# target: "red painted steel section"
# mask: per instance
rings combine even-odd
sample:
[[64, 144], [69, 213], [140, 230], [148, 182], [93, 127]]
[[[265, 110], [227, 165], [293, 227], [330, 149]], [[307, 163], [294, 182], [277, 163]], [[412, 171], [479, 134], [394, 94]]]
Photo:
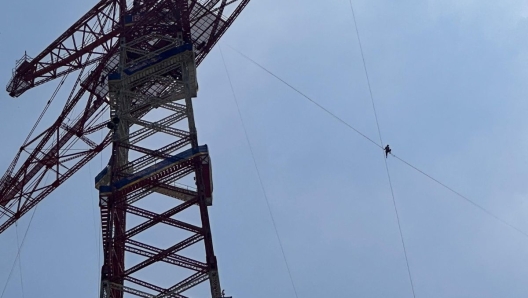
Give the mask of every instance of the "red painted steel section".
[[[46, 184], [46, 180], [40, 178], [44, 177], [45, 162], [50, 168], [61, 164], [62, 146], [69, 141], [78, 137], [73, 133], [61, 134], [58, 141], [60, 145], [51, 150], [47, 150], [53, 137], [61, 133], [61, 128], [67, 116], [77, 105], [81, 97], [88, 91], [94, 93], [102, 83], [98, 79], [103, 70], [108, 67], [107, 63], [117, 50], [115, 43], [106, 53], [104, 57], [97, 61], [90, 60], [78, 65], [80, 69], [85, 68], [91, 63], [97, 63], [92, 75], [82, 81], [83, 88], [70, 100], [52, 126], [47, 129], [32, 141], [38, 144], [30, 153], [23, 164], [20, 164], [18, 155], [14, 160], [0, 181], [0, 233], [4, 231], [19, 218], [37, 204], [56, 188], [66, 180], [64, 179], [57, 179], [51, 183]], [[61, 43], [66, 43], [67, 40], [74, 40], [74, 34], [84, 26], [90, 26], [90, 21], [97, 20], [101, 23], [115, 23], [117, 18], [114, 14], [110, 15], [101, 12], [105, 8], [114, 10], [120, 5], [118, 0], [106, 0], [99, 3], [39, 55], [31, 61], [32, 65], [42, 64], [46, 66], [49, 72], [56, 72], [62, 75], [79, 69], [71, 65], [63, 72], [56, 71], [63, 65], [50, 58], [53, 51], [59, 48]], [[216, 32], [212, 32], [205, 47], [196, 51], [196, 62], [198, 66], [244, 8], [250, 0], [243, 0], [222, 25], [218, 27]], [[84, 121], [80, 121], [73, 126], [78, 127], [80, 131], [91, 132], [102, 127], [87, 126], [93, 111], [85, 109], [83, 117]], [[26, 186], [33, 181], [39, 181], [39, 187], [46, 187], [46, 194], [35, 195], [34, 191], [28, 190]], [[40, 78], [46, 81], [56, 78], [48, 73], [40, 77], [33, 73], [26, 73], [23, 79], [37, 82]], [[68, 52], [73, 57], [85, 57], [91, 54], [89, 48], [79, 47]], [[69, 177], [89, 161], [78, 159], [76, 164], [70, 166], [70, 170], [62, 175]], [[104, 98], [106, 94], [102, 93], [94, 99], [92, 108], [96, 110], [105, 104]], [[95, 154], [89, 154], [90, 159], [111, 143], [107, 141], [97, 145]], [[15, 72], [13, 81], [21, 80], [23, 76]], [[191, 30], [199, 24], [191, 20]], [[30, 202], [22, 203], [23, 198], [31, 198]], [[42, 151], [47, 151], [45, 157], [39, 158]], [[116, 32], [107, 32], [108, 36], [115, 36]], [[1, 221], [2, 216], [10, 217], [5, 221]], [[33, 87], [33, 86], [19, 90], [23, 92]], [[12, 206], [21, 205], [13, 211]], [[193, 7], [196, 2], [191, 2], [190, 6]]]
[[[105, 56], [115, 47], [119, 35], [123, 34], [122, 29], [119, 25], [119, 11], [123, 9], [123, 0], [102, 0], [97, 4], [35, 58], [31, 59], [25, 55], [17, 64], [13, 76], [6, 89], [12, 97], [18, 97], [27, 90], [50, 81], [97, 62]], [[247, 5], [250, 0], [241, 0], [234, 11], [226, 19], [216, 18], [214, 23], [199, 31], [207, 32], [210, 28], [209, 36], [204, 46], [196, 49], [196, 64], [199, 65]], [[189, 7], [206, 7], [197, 0], [190, 1]], [[198, 22], [193, 23], [191, 18], [191, 23], [183, 25], [189, 26], [189, 31], [194, 30], [199, 26]], [[219, 10], [223, 11], [222, 5]], [[133, 10], [129, 8], [130, 13]]]
[[[109, 92], [106, 76], [117, 69], [120, 50], [119, 40], [135, 40], [153, 33], [170, 36], [178, 32], [183, 32], [183, 41], [194, 44], [195, 65], [199, 65], [246, 6], [250, 0], [229, 1], [223, 0], [134, 0], [129, 8], [125, 0], [102, 0], [32, 60], [26, 55], [18, 63], [7, 89], [11, 96], [17, 97], [29, 89], [75, 71], [82, 70], [61, 113], [53, 124], [35, 137], [26, 141], [0, 181], [0, 233], [2, 233], [109, 145], [112, 144], [112, 153], [110, 182], [116, 182], [135, 170], [167, 157], [187, 146], [197, 149], [198, 145], [193, 119], [188, 132], [167, 127], [193, 115], [191, 100], [183, 104], [170, 103], [162, 107], [175, 114], [156, 123], [165, 125], [174, 142], [161, 148], [150, 149], [136, 143], [157, 132], [147, 128], [136, 130], [129, 135], [130, 143], [112, 139], [112, 132], [99, 142], [92, 140], [91, 135], [106, 127], [107, 121], [99, 120], [109, 105]], [[122, 298], [125, 293], [145, 297], [146, 293], [125, 283], [130, 283], [170, 297], [186, 297], [181, 293], [209, 279], [213, 298], [220, 293], [217, 263], [214, 253], [208, 211], [212, 195], [212, 180], [209, 156], [197, 156], [185, 161], [174, 164], [132, 185], [113, 190], [108, 198], [100, 197], [101, 221], [105, 261], [102, 270], [102, 279], [109, 287], [102, 297]], [[193, 272], [190, 276], [168, 288], [136, 278], [131, 275], [161, 261]], [[165, 225], [192, 235], [167, 248], [160, 248], [131, 238], [157, 225]], [[132, 205], [137, 201], [155, 192], [182, 199], [176, 207], [157, 213]], [[159, 96], [167, 88], [158, 82], [149, 82], [134, 91], [145, 98]], [[177, 252], [201, 242], [205, 250], [205, 262], [182, 256]], [[199, 213], [201, 226], [174, 219], [175, 214], [194, 207]], [[137, 101], [131, 105], [131, 118], [140, 119], [154, 108], [149, 103]], [[196, 190], [190, 190], [175, 186], [172, 182], [191, 174], [195, 174]], [[116, 156], [125, 149], [141, 154], [138, 159], [119, 161]], [[143, 261], [127, 268], [125, 262], [126, 253], [145, 257]], [[143, 43], [141, 50], [148, 53], [164, 46], [162, 41], [153, 44]], [[145, 218], [143, 223], [131, 227], [127, 222], [127, 214]], [[176, 27], [169, 27], [164, 18], [179, 17]], [[232, 3], [236, 6], [228, 16], [222, 16], [225, 6]], [[82, 143], [85, 149], [71, 153], [72, 145]], [[134, 15], [134, 22], [125, 24], [124, 20], [127, 15]], [[181, 72], [168, 74], [174, 78], [181, 77]], [[82, 111], [76, 115], [72, 114], [76, 107]]]

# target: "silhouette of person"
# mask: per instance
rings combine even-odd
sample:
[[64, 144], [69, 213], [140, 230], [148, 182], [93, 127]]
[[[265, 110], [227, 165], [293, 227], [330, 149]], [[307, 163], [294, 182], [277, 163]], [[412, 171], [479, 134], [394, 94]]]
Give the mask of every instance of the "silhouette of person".
[[388, 144], [387, 144], [385, 148], [384, 148], [386, 155], [386, 159], [389, 153], [390, 155], [391, 153], [391, 149]]

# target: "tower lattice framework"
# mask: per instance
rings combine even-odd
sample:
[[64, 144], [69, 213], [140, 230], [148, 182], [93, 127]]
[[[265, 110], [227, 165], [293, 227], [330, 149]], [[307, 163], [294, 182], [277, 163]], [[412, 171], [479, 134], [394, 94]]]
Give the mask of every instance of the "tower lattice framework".
[[[101, 297], [120, 298], [124, 292], [140, 296], [153, 295], [142, 288], [152, 290], [157, 297], [182, 297], [181, 293], [204, 281], [209, 280], [212, 297], [221, 297], [221, 291], [216, 258], [214, 253], [207, 206], [212, 204], [212, 183], [209, 156], [207, 146], [199, 146], [192, 108], [192, 99], [197, 93], [197, 85], [195, 59], [190, 36], [189, 12], [187, 2], [165, 1], [161, 16], [156, 14], [146, 24], [158, 24], [155, 29], [148, 26], [139, 27], [128, 35], [121, 35], [118, 71], [108, 75], [109, 96], [111, 121], [108, 126], [113, 130], [112, 153], [109, 165], [96, 179], [96, 186], [99, 190], [103, 239], [104, 263], [102, 270]], [[159, 261], [187, 269], [191, 274], [167, 288], [134, 277], [134, 274]], [[178, 240], [168, 247], [158, 247], [134, 238], [158, 223], [189, 232], [189, 236]], [[160, 194], [174, 199], [176, 206], [159, 212], [153, 212], [137, 206], [146, 196]], [[197, 260], [179, 255], [180, 251], [200, 242], [205, 248], [206, 260]], [[201, 226], [175, 219], [178, 213], [189, 208], [194, 208], [200, 214]], [[177, 182], [189, 175], [193, 176], [196, 189], [181, 188]], [[168, 142], [162, 146], [153, 146], [149, 140], [161, 133]], [[125, 261], [127, 254], [139, 255], [147, 259], [133, 265]], [[131, 214], [146, 220], [138, 224], [129, 224], [127, 219]], [[153, 107], [156, 111], [138, 110], [138, 106]], [[179, 123], [187, 121], [186, 129], [177, 128]], [[167, 18], [165, 14], [174, 8], [173, 18]], [[154, 119], [144, 119], [149, 113], [156, 114]], [[134, 21], [133, 16], [124, 23], [124, 27]], [[130, 158], [130, 151], [137, 153], [135, 158]], [[158, 17], [163, 17], [163, 23], [158, 21]]]
[[[207, 145], [199, 145], [194, 116], [192, 100], [198, 95], [196, 68], [250, 0], [189, 0], [102, 0], [35, 59], [26, 55], [19, 61], [7, 88], [11, 96], [18, 97], [27, 90], [77, 70], [81, 70], [61, 113], [53, 124], [35, 137], [28, 137], [0, 182], [0, 233], [4, 231], [103, 150], [106, 146], [111, 146], [111, 156], [107, 166], [95, 177], [95, 186], [99, 191], [104, 263], [101, 269], [101, 297], [121, 298], [131, 296], [150, 298], [173, 297], [189, 297], [188, 291], [199, 285], [209, 284], [211, 298], [222, 297], [216, 257], [214, 253], [208, 210], [213, 201], [213, 186], [211, 162]], [[98, 143], [91, 138], [104, 128], [109, 131]], [[73, 153], [67, 151], [80, 143], [86, 149]], [[99, 120], [107, 113], [108, 120]], [[74, 114], [79, 105], [82, 112]]]

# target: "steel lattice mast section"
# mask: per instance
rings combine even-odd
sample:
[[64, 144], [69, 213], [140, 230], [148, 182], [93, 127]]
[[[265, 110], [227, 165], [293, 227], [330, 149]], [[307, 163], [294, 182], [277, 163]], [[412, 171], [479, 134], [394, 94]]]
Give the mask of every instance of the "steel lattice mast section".
[[[212, 203], [212, 180], [207, 146], [199, 146], [194, 121], [191, 98], [197, 96], [196, 68], [250, 0], [230, 1], [225, 0], [195, 1], [169, 0], [146, 1], [102, 0], [35, 59], [25, 56], [18, 63], [7, 89], [11, 96], [18, 96], [29, 89], [77, 70], [81, 71], [63, 110], [53, 125], [32, 139], [28, 137], [0, 182], [0, 232], [4, 231], [107, 146], [112, 144], [112, 156], [108, 166], [96, 178], [96, 186], [99, 190], [103, 236], [104, 265], [102, 269], [101, 297], [122, 297], [126, 293], [142, 297], [185, 297], [181, 293], [209, 278], [212, 298], [220, 297], [220, 283], [213, 248], [207, 209]], [[133, 275], [161, 262], [174, 265], [192, 272], [190, 276], [166, 288]], [[163, 248], [134, 238], [159, 224], [186, 231], [189, 235], [168, 248]], [[144, 199], [156, 194], [170, 197], [175, 205], [157, 213], [140, 206]], [[202, 242], [206, 257], [202, 262], [177, 253]], [[193, 208], [198, 209], [201, 226], [172, 218], [177, 214]], [[94, 142], [89, 136], [105, 127], [112, 129], [101, 142]], [[197, 187], [191, 189], [182, 187], [175, 182], [193, 177]], [[79, 143], [85, 145], [86, 150], [71, 154], [66, 150]], [[97, 121], [109, 106], [111, 116], [109, 121]], [[125, 254], [143, 258], [134, 264], [125, 260]], [[143, 218], [141, 223], [127, 220], [132, 216]], [[76, 106], [82, 106], [81, 114], [72, 114]], [[155, 136], [165, 135], [163, 145]], [[85, 71], [92, 64], [92, 70]]]
[[[165, 1], [164, 9], [160, 9], [164, 24], [157, 23], [161, 28], [142, 28], [120, 38], [120, 61], [117, 72], [108, 76], [111, 116], [112, 122], [108, 125], [113, 131], [113, 145], [110, 165], [96, 178], [96, 185], [100, 192], [100, 203], [103, 233], [104, 261], [102, 272], [102, 297], [123, 297], [124, 292], [145, 296], [141, 288], [151, 289], [157, 295], [179, 297], [180, 293], [205, 280], [210, 280], [212, 298], [221, 298], [221, 291], [209, 224], [207, 205], [212, 203], [212, 180], [210, 176], [210, 165], [207, 146], [199, 147], [193, 114], [191, 98], [196, 96], [197, 88], [195, 63], [190, 31], [188, 4], [184, 1], [173, 2]], [[162, 261], [188, 269], [194, 273], [190, 276], [166, 289], [133, 277], [132, 274], [158, 261]], [[164, 249], [132, 238], [157, 222], [188, 231], [191, 235]], [[173, 197], [182, 203], [157, 213], [138, 207], [136, 203], [151, 193], [157, 193]], [[201, 220], [201, 227], [173, 219], [173, 215], [197, 204]], [[130, 108], [138, 104], [170, 111], [169, 115], [148, 121], [144, 120], [142, 113], [136, 113]], [[181, 256], [177, 252], [201, 241], [205, 246], [206, 258], [204, 262]], [[171, 136], [169, 144], [153, 149], [148, 147], [148, 139], [158, 132]], [[173, 183], [188, 175], [194, 175], [196, 190], [181, 189]], [[148, 258], [132, 266], [126, 266], [125, 253], [137, 254]], [[137, 225], [127, 225], [128, 214], [143, 217], [147, 220]], [[176, 123], [188, 119], [187, 130], [175, 128]], [[142, 12], [125, 16], [125, 26]], [[138, 157], [129, 162], [129, 149], [139, 153]], [[173, 21], [166, 17], [170, 9], [174, 9]], [[144, 88], [158, 92], [145, 92]], [[146, 23], [156, 23], [154, 19]]]

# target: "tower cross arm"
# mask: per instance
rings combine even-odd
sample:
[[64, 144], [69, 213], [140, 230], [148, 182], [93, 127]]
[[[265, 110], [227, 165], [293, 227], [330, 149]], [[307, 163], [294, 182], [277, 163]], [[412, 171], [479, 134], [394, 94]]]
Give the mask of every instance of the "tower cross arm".
[[7, 86], [6, 91], [13, 97], [18, 97], [27, 90], [97, 62], [112, 48], [117, 41], [116, 37], [119, 33], [119, 25], [120, 11], [124, 1], [118, 0], [101, 0], [91, 9], [37, 56], [32, 58], [26, 54], [17, 62], [12, 77]]

